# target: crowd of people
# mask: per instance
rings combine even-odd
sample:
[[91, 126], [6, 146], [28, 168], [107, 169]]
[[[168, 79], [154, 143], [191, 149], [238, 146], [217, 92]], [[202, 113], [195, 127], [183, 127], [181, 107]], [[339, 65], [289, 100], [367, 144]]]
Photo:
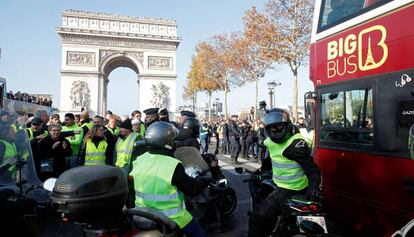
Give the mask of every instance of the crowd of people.
[[30, 94], [18, 91], [19, 92], [13, 93], [13, 91], [9, 91], [8, 93], [7, 91], [7, 99], [22, 101], [50, 107], [52, 106], [52, 99], [49, 97], [44, 97]]
[[[243, 119], [240, 119], [238, 115], [232, 115], [229, 120], [211, 121], [202, 121], [202, 124], [200, 132], [200, 139], [203, 150], [208, 151], [211, 137], [216, 137], [216, 142], [218, 140], [220, 152], [225, 155], [230, 155], [233, 164], [239, 164], [238, 158], [240, 157], [244, 159], [251, 160], [260, 163], [268, 156], [268, 153], [264, 142], [267, 137], [263, 120], [264, 115], [267, 110], [265, 101], [261, 101], [258, 119], [254, 120], [253, 116], [247, 116]], [[295, 126], [310, 146], [313, 147], [314, 131], [306, 123], [305, 118], [299, 117]]]
[[[281, 182], [287, 190], [283, 194], [283, 199], [297, 192], [308, 189], [308, 179], [313, 192], [318, 182], [318, 173], [309, 152], [311, 145], [300, 135], [299, 130], [304, 124], [293, 125], [284, 110], [267, 110], [264, 104], [261, 109], [262, 117], [255, 121], [239, 120], [237, 115], [233, 115], [228, 121], [199, 121], [195, 113], [191, 111], [181, 111], [179, 122], [169, 121], [169, 112], [165, 109], [151, 108], [144, 110], [145, 117], [143, 122], [141, 111], [133, 110], [130, 116], [117, 116], [109, 110], [104, 117], [96, 116], [90, 118], [88, 111], [83, 111], [79, 114], [68, 113], [62, 118], [57, 114], [48, 115], [46, 111], [39, 111], [32, 117], [17, 118], [18, 123], [9, 124], [10, 113], [4, 111], [0, 112], [0, 161], [22, 154], [15, 143], [16, 137], [26, 133], [29, 139], [37, 176], [43, 181], [50, 177], [57, 177], [66, 170], [78, 166], [109, 165], [122, 169], [126, 175], [132, 176], [134, 193], [128, 196], [127, 207], [144, 206], [156, 209], [173, 219], [187, 236], [205, 236], [202, 230], [185, 209], [181, 209], [184, 200], [182, 195], [172, 195], [172, 193], [182, 193], [189, 196], [194, 196], [201, 192], [213, 180], [193, 178], [187, 175], [182, 164], [174, 158], [174, 151], [180, 146], [191, 146], [203, 153], [208, 152], [211, 137], [215, 137], [220, 151], [224, 154], [229, 154], [234, 164], [238, 164], [238, 156], [264, 163], [265, 159], [270, 160], [268, 168], [275, 170], [273, 158], [275, 150], [279, 143], [289, 150], [289, 154], [279, 154], [281, 162], [287, 162], [283, 159], [292, 159], [288, 162], [297, 162], [291, 172], [299, 172], [301, 180], [291, 183], [284, 180], [279, 180], [274, 175], [274, 182]], [[269, 220], [263, 212], [277, 212], [277, 204], [269, 204], [265, 210], [253, 213], [250, 224], [253, 231], [251, 237], [265, 223]], [[206, 155], [204, 158], [210, 167], [213, 177], [222, 177], [217, 161]], [[146, 198], [166, 196], [162, 205], [156, 200], [146, 200]], [[147, 177], [156, 177], [161, 182], [157, 182]], [[171, 205], [164, 205], [165, 200]], [[172, 214], [170, 207], [175, 207]], [[148, 187], [148, 182], [153, 184]], [[279, 134], [284, 134], [281, 138]]]

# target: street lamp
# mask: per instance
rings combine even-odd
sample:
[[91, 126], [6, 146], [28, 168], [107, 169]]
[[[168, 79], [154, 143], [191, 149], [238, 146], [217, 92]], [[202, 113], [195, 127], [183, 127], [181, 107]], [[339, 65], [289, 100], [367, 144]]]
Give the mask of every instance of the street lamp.
[[218, 110], [219, 106], [219, 98], [215, 98], [215, 102], [216, 106], [215, 111], [216, 109], [216, 119], [218, 119], [219, 114]]
[[270, 81], [266, 84], [268, 85], [270, 106], [270, 109], [273, 108], [274, 104], [274, 90], [276, 86], [280, 86], [282, 84], [279, 82], [274, 81]]

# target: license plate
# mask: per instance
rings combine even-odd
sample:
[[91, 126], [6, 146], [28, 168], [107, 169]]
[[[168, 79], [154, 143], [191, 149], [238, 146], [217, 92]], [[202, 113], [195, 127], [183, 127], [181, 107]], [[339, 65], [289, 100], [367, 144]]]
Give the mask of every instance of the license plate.
[[[299, 224], [304, 220], [306, 220], [314, 222], [318, 224], [324, 229], [324, 233], [327, 234], [328, 232], [326, 222], [324, 217], [322, 216], [297, 216], [297, 221]], [[301, 233], [303, 233], [305, 232], [301, 229], [300, 228]]]

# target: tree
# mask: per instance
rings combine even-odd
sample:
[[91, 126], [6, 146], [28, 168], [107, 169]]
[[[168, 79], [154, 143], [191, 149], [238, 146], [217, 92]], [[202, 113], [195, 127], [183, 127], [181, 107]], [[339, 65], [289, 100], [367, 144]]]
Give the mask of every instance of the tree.
[[[270, 24], [269, 20], [265, 15], [258, 12], [255, 7], [253, 7], [245, 13], [244, 18], [243, 16], [244, 29], [243, 33], [238, 35], [234, 34], [233, 37], [233, 46], [235, 50], [235, 55], [233, 55], [233, 65], [235, 76], [240, 78], [243, 83], [248, 82], [255, 82], [255, 108], [258, 104], [259, 80], [265, 76], [265, 72], [270, 68], [275, 57], [277, 56], [278, 52], [277, 48], [273, 48], [273, 42], [276, 35], [276, 29], [274, 25]], [[255, 119], [256, 117], [257, 108], [254, 113]]]
[[234, 58], [232, 57], [235, 55], [232, 38], [232, 35], [222, 34], [218, 34], [209, 39], [210, 48], [208, 46], [208, 58], [205, 59], [208, 60], [210, 66], [208, 67], [211, 71], [210, 76], [210, 80], [213, 80], [219, 86], [219, 90], [223, 91], [224, 95], [224, 108], [225, 120], [228, 116], [228, 93], [230, 92], [230, 88], [235, 85], [241, 85], [240, 81], [235, 80], [235, 79], [232, 75]]
[[192, 104], [192, 110], [194, 111], [196, 110], [197, 98], [197, 91], [192, 88], [191, 87], [188, 83], [183, 88], [183, 95], [182, 95], [184, 100], [191, 100]]
[[197, 95], [200, 90], [200, 86], [198, 82], [201, 80], [199, 71], [195, 56], [192, 57], [192, 62], [190, 70], [187, 74], [187, 82], [184, 88], [183, 98], [186, 99], [191, 99], [192, 101], [192, 105], [194, 113], [196, 110], [197, 99]]
[[298, 98], [298, 68], [308, 62], [309, 56], [309, 48], [313, 14], [314, 0], [271, 0], [266, 5], [266, 13], [267, 17], [277, 30], [277, 35], [274, 39], [272, 48], [277, 50], [272, 50], [274, 54], [273, 59], [278, 62], [286, 64], [289, 66], [293, 74], [293, 116], [295, 120], [297, 120]]
[[208, 109], [209, 113], [208, 115], [208, 119], [211, 120], [211, 99], [212, 93], [220, 88], [219, 84], [216, 82], [220, 79], [216, 79], [222, 75], [216, 72], [211, 61], [213, 61], [214, 54], [212, 54], [212, 46], [205, 42], [200, 42], [196, 48], [196, 53], [193, 57], [191, 68], [188, 74], [189, 82], [189, 86], [192, 82], [191, 87], [198, 91], [203, 91], [207, 93], [208, 99]]
[[198, 81], [198, 83], [200, 90], [205, 91], [208, 97], [208, 119], [211, 120], [211, 101], [212, 93], [220, 89], [221, 87], [220, 83], [223, 79], [223, 74], [219, 67], [216, 66], [219, 56], [212, 45], [206, 42], [199, 42], [196, 48], [196, 54], [195, 61], [198, 69], [199, 77], [202, 79]]

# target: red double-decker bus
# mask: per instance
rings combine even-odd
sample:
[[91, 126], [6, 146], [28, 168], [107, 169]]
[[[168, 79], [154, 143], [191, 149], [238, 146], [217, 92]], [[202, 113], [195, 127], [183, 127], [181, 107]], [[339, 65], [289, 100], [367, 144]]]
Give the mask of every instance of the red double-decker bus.
[[412, 142], [414, 117], [414, 0], [316, 0], [310, 52], [310, 79], [314, 82], [315, 90], [309, 98], [314, 98], [314, 104], [307, 99], [307, 108], [313, 106], [314, 110], [307, 113], [315, 115], [315, 138], [314, 157], [321, 169], [323, 177], [325, 204], [328, 215], [337, 221], [357, 231], [363, 236], [388, 236], [414, 218], [414, 173], [413, 146]]

